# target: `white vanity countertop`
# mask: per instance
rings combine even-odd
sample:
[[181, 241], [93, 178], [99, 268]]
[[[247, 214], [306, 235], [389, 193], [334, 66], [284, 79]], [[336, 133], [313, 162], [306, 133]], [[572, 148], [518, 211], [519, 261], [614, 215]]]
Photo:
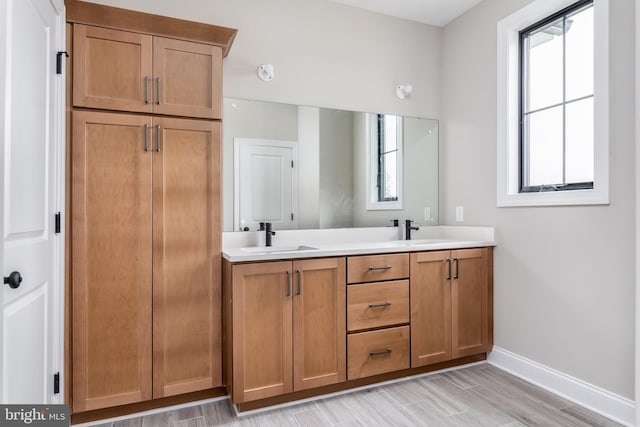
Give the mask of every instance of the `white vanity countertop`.
[[264, 232], [223, 232], [223, 257], [232, 262], [260, 261], [368, 254], [392, 253], [496, 246], [495, 229], [488, 227], [429, 226], [413, 232], [412, 239], [408, 241], [399, 239], [403, 228], [388, 227], [310, 230], [277, 230], [270, 247], [264, 246]]

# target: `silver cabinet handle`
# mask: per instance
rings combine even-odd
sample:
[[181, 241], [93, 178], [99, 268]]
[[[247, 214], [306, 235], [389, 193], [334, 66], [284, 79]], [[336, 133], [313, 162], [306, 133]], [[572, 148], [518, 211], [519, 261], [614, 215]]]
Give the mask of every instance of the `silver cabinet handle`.
[[387, 270], [391, 269], [393, 267], [390, 265], [385, 265], [387, 266], [379, 267], [369, 266], [368, 270], [370, 271]]
[[455, 273], [453, 279], [458, 279], [459, 277], [459, 260], [458, 258], [454, 258], [455, 268]]
[[370, 357], [374, 357], [387, 356], [391, 354], [392, 352], [393, 351], [389, 348], [386, 349], [386, 350], [378, 352], [369, 352], [370, 356]]
[[148, 125], [146, 124], [144, 124], [144, 151], [146, 152], [150, 151], [148, 149]]
[[159, 77], [156, 79], [157, 87], [157, 105], [160, 105], [161, 103], [161, 81]]
[[285, 273], [287, 277], [287, 289], [286, 296], [289, 297], [291, 296], [291, 272], [287, 270], [286, 269]]
[[149, 78], [150, 77], [146, 76], [144, 78], [144, 83], [145, 97], [144, 102], [145, 104], [149, 104], [149, 99], [148, 95], [149, 89]]
[[296, 295], [301, 295], [301, 270], [299, 269], [297, 269], [297, 277], [298, 281], [297, 286], [297, 290]]
[[160, 125], [156, 125], [156, 147], [155, 151], [158, 152], [160, 152], [161, 151], [160, 146], [160, 139], [161, 141], [160, 135], [161, 129]]
[[368, 304], [369, 308], [385, 308], [392, 305], [393, 304], [389, 301], [384, 302], [386, 303], [372, 304]]
[[452, 276], [452, 264], [451, 259], [448, 258], [446, 261], [448, 265], [448, 275], [446, 278], [446, 280], [451, 280]]

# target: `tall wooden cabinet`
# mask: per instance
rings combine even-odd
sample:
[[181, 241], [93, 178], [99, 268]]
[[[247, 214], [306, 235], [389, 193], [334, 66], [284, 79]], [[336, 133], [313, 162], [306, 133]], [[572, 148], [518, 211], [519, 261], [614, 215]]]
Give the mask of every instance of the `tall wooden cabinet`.
[[411, 367], [417, 367], [489, 351], [492, 345], [492, 337], [490, 333], [490, 284], [491, 247], [446, 251], [411, 253], [410, 297], [411, 301]]
[[346, 303], [345, 258], [316, 259], [245, 264], [228, 266], [229, 276], [225, 280], [225, 305], [231, 325], [227, 325], [232, 330], [230, 347], [232, 368], [228, 371], [231, 378], [227, 378], [235, 404], [346, 381]]
[[144, 125], [150, 121], [150, 117], [79, 111], [73, 113], [72, 184], [72, 257], [73, 411], [78, 412], [146, 400], [152, 397], [151, 377], [152, 373], [152, 209], [152, 153], [144, 151]]
[[72, 61], [73, 67], [71, 166], [71, 263], [72, 413], [144, 401], [222, 386], [221, 265], [221, 94], [222, 50], [220, 46], [75, 23], [73, 27]]
[[220, 154], [221, 127], [219, 122], [168, 118], [153, 118], [153, 252], [153, 397], [157, 398], [222, 386], [221, 347], [221, 287]]

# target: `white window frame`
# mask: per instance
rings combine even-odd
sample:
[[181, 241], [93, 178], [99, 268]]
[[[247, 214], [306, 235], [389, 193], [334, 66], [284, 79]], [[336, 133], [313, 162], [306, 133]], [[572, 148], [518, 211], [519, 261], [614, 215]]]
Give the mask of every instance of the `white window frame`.
[[377, 118], [377, 114], [373, 113], [365, 113], [366, 157], [366, 210], [403, 210], [403, 182], [404, 178], [403, 165], [403, 120], [402, 116], [397, 116], [397, 143], [398, 147], [397, 152], [397, 186], [398, 196], [397, 200], [389, 201], [378, 201], [377, 178], [378, 151]]
[[497, 27], [497, 52], [498, 56], [497, 73], [497, 207], [524, 206], [544, 206], [609, 204], [609, 28], [609, 0], [594, 0], [594, 180], [593, 189], [570, 190], [550, 192], [519, 193], [520, 162], [519, 152], [519, 32], [541, 20], [575, 3], [577, 0], [537, 0], [500, 21]]

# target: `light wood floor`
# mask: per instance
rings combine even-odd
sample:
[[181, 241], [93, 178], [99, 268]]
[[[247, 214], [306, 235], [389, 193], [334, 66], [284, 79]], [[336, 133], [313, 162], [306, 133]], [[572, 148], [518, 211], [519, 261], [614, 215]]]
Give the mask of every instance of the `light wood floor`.
[[618, 424], [487, 364], [482, 364], [458, 370], [435, 374], [411, 380], [298, 405], [240, 417], [235, 416], [229, 400], [220, 401], [101, 425], [99, 427], [192, 427], [225, 425], [244, 426], [300, 426], [304, 427], [321, 426], [434, 426], [438, 427], [457, 426], [503, 426], [507, 427], [540, 426], [618, 426]]

